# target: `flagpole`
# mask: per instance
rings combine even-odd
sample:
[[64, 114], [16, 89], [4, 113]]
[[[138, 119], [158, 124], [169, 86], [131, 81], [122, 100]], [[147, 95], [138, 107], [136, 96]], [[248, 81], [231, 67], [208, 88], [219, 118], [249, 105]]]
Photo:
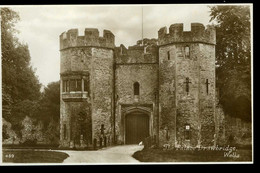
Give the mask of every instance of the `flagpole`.
[[142, 46], [143, 44], [143, 5], [142, 7]]

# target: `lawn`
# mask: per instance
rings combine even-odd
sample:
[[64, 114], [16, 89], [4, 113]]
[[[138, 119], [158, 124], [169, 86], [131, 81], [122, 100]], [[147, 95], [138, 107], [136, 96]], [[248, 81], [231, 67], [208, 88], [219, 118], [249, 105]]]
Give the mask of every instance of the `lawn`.
[[169, 150], [157, 149], [144, 149], [140, 151], [135, 152], [133, 156], [136, 159], [142, 162], [251, 162], [252, 160], [252, 150], [247, 148], [242, 148], [244, 149], [238, 149], [234, 152], [231, 152], [228, 156], [227, 152], [221, 151], [214, 151], [216, 150], [211, 151], [205, 150], [207, 151], [201, 150], [177, 150], [173, 149]]
[[69, 155], [65, 153], [53, 151], [40, 151], [32, 149], [31, 150], [29, 149], [24, 150], [22, 149], [6, 149], [2, 150], [2, 158], [4, 163], [62, 163]]

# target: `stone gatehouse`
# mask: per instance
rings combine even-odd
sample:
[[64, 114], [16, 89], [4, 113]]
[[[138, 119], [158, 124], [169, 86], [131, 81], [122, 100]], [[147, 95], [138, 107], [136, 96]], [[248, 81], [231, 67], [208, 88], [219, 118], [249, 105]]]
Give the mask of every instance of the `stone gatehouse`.
[[138, 143], [148, 136], [154, 136], [159, 146], [166, 144], [176, 147], [185, 145], [192, 146], [212, 146], [217, 137], [217, 118], [215, 114], [215, 52], [216, 36], [215, 29], [210, 26], [205, 27], [199, 23], [191, 23], [191, 31], [183, 31], [183, 24], [174, 24], [169, 27], [169, 32], [165, 26], [159, 30], [157, 39], [145, 39], [137, 41], [136, 45], [127, 48], [123, 45], [115, 46], [115, 37], [111, 31], [103, 30], [103, 36], [99, 36], [99, 30], [86, 27], [84, 36], [79, 36], [76, 28], [60, 34], [60, 79], [61, 84], [60, 117], [60, 143], [62, 147], [93, 145], [93, 140], [105, 139], [108, 144], [131, 144]]

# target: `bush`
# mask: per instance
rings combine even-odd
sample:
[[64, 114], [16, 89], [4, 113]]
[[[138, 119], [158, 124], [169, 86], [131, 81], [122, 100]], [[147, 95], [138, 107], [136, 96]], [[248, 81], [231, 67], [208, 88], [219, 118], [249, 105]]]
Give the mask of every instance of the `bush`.
[[22, 143], [21, 144], [21, 145], [26, 146], [35, 146], [37, 143], [37, 139], [28, 139]]

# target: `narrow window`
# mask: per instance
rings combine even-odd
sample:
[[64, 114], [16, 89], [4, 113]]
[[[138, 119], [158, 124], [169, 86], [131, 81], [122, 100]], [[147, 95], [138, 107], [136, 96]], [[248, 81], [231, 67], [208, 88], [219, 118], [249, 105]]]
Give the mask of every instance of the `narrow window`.
[[70, 80], [70, 91], [76, 91], [76, 80]]
[[207, 78], [205, 83], [206, 85], [206, 92], [208, 96], [209, 90], [209, 84], [210, 84]]
[[76, 91], [81, 91], [82, 88], [81, 79], [77, 79], [76, 82]]
[[138, 82], [135, 82], [134, 85], [134, 95], [139, 95], [139, 88], [140, 86]]
[[66, 85], [65, 83], [66, 87], [66, 91], [64, 92], [69, 92], [70, 91], [69, 86], [70, 81], [68, 80], [66, 80]]
[[190, 47], [189, 46], [185, 46], [185, 57], [189, 58], [190, 56]]
[[64, 80], [63, 79], [62, 88], [62, 92], [65, 92], [66, 90], [66, 82], [68, 81]]
[[169, 52], [168, 50], [167, 55], [168, 60], [170, 60], [170, 50]]
[[144, 53], [146, 53], [147, 46], [145, 47], [144, 48]]
[[190, 140], [190, 125], [186, 124], [188, 125], [185, 125], [185, 127], [184, 136], [185, 140]]
[[85, 92], [89, 92], [89, 84], [88, 80], [84, 79], [84, 90]]
[[64, 126], [64, 139], [67, 139], [67, 128], [65, 123]]

